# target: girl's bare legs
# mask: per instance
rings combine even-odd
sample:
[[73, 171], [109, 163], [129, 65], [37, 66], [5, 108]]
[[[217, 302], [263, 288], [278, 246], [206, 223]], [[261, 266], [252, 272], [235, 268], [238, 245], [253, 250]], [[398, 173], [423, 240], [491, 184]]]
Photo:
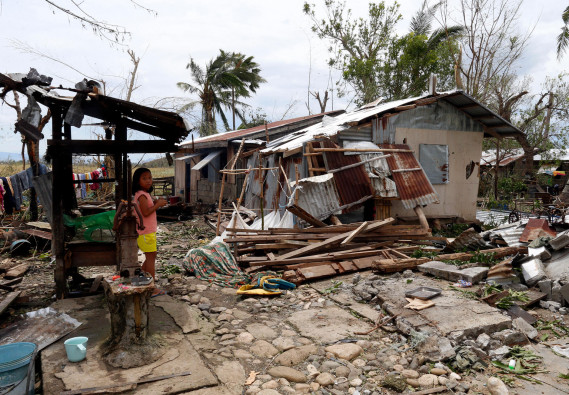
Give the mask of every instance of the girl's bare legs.
[[[145, 260], [142, 266], [142, 270], [149, 273], [154, 279], [155, 281], [155, 264], [157, 253], [157, 251], [153, 252], [146, 252], [145, 255]], [[156, 294], [160, 292], [158, 288], [155, 288], [155, 290], [152, 294]]]

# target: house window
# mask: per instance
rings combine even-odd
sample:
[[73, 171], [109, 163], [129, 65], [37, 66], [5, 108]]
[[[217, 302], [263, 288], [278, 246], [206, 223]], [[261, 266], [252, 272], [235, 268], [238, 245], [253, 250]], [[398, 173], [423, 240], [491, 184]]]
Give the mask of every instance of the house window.
[[447, 145], [428, 144], [419, 144], [419, 160], [428, 178], [432, 184], [445, 184], [449, 182], [448, 176], [449, 168], [448, 170], [449, 165], [448, 158], [449, 158]]

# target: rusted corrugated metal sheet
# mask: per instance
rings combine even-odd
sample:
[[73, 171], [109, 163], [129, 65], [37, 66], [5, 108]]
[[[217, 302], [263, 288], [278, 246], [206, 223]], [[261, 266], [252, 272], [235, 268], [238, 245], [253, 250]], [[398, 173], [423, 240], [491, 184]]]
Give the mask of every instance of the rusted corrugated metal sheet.
[[[423, 206], [433, 203], [439, 203], [438, 196], [428, 178], [412, 152], [393, 152], [387, 157], [387, 161], [391, 170], [393, 179], [395, 181], [400, 198], [405, 208], [412, 209], [418, 205]], [[393, 149], [410, 150], [409, 146], [404, 144], [382, 144], [380, 148]]]
[[[333, 173], [334, 178], [342, 206], [344, 205], [355, 202], [365, 197], [373, 194], [371, 187], [371, 181], [363, 165]], [[342, 152], [325, 152], [325, 160], [328, 171], [346, 166], [352, 164], [362, 161], [358, 155], [346, 155]], [[321, 142], [322, 148], [338, 148], [334, 143], [329, 140], [325, 140]], [[359, 207], [357, 204], [346, 211], [349, 211]]]

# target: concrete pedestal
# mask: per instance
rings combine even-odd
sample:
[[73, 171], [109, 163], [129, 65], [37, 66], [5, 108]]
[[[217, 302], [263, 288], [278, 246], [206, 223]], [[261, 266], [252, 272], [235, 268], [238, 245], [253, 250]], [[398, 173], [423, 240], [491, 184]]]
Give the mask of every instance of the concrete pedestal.
[[[159, 356], [155, 351], [157, 350], [156, 344], [148, 339], [148, 331], [150, 318], [149, 311], [150, 298], [154, 289], [154, 282], [143, 286], [134, 286], [122, 283], [118, 280], [114, 281], [107, 277], [103, 283], [107, 305], [110, 313], [111, 327], [111, 334], [106, 345], [105, 360], [113, 366], [122, 367], [131, 367], [140, 364], [147, 364], [149, 360]], [[125, 355], [130, 356], [125, 359]]]

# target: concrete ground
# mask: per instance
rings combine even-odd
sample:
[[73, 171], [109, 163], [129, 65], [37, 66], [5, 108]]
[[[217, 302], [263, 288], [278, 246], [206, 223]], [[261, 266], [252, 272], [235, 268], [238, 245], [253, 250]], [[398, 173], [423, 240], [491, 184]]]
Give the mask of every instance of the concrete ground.
[[[114, 385], [118, 387], [102, 391], [108, 393], [164, 394], [169, 393], [196, 394], [292, 394], [296, 393], [337, 394], [349, 393], [372, 394], [397, 393], [381, 386], [384, 379], [401, 368], [418, 372], [433, 367], [417, 358], [417, 353], [393, 327], [392, 331], [375, 330], [366, 335], [357, 334], [371, 330], [379, 316], [378, 302], [386, 302], [394, 309], [389, 313], [400, 314], [396, 323], [399, 329], [409, 325], [416, 329], [427, 328], [443, 338], [471, 336], [510, 327], [511, 319], [499, 311], [480, 302], [458, 297], [455, 292], [447, 290], [449, 283], [415, 274], [410, 282], [400, 276], [385, 279], [374, 303], [360, 303], [351, 291], [353, 275], [334, 278], [302, 286], [285, 295], [268, 298], [240, 297], [234, 290], [213, 286], [195, 279], [181, 276], [171, 282], [174, 296], [166, 295], [151, 299], [151, 338], [159, 344], [164, 353], [157, 361], [146, 366], [129, 369], [117, 369], [104, 364], [100, 347], [110, 333], [108, 311], [102, 296], [62, 300], [51, 306], [83, 323], [78, 329], [48, 347], [41, 354], [42, 381], [44, 394], [59, 394], [65, 391]], [[569, 384], [556, 376], [568, 371], [568, 360], [553, 354], [547, 344], [538, 343], [529, 346], [544, 357], [544, 365], [552, 373], [535, 376], [548, 384], [538, 385], [517, 379], [511, 394], [569, 394]], [[405, 291], [421, 285], [438, 286], [444, 289], [435, 306], [420, 312], [403, 309]], [[456, 388], [442, 393], [489, 393], [486, 386], [487, 372], [462, 376]], [[77, 363], [67, 362], [63, 341], [74, 336], [89, 337], [87, 359]], [[190, 375], [175, 377], [138, 385], [126, 385], [140, 380], [190, 371]], [[251, 381], [245, 385], [250, 372], [254, 373]], [[412, 393], [412, 386], [406, 386], [405, 393]], [[362, 281], [372, 273], [361, 273]]]

